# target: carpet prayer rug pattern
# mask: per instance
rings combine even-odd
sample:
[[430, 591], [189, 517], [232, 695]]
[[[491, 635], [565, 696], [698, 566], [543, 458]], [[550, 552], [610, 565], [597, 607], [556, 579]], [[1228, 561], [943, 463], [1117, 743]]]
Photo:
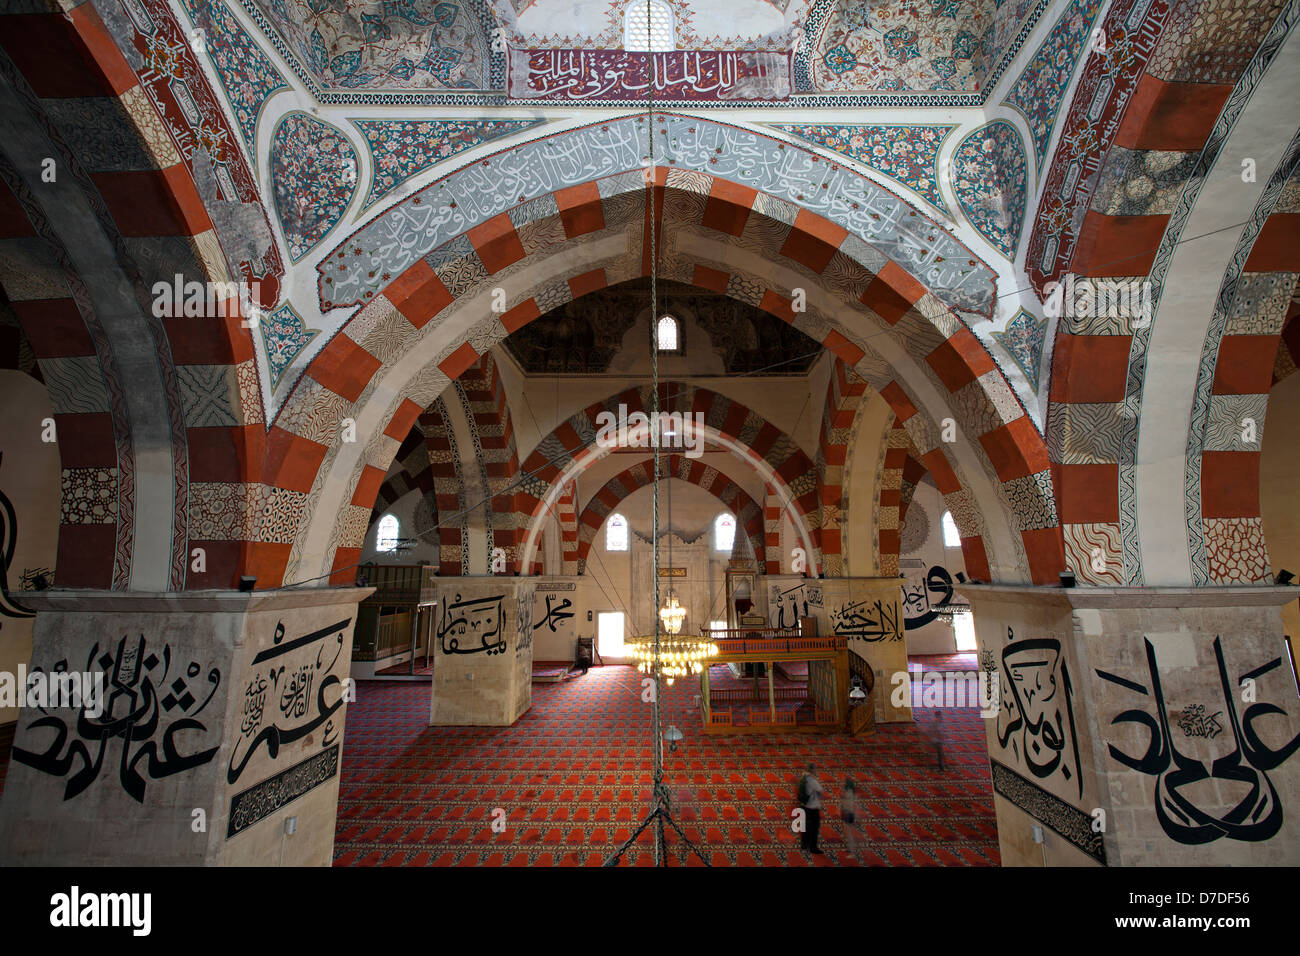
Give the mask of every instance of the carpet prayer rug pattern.
[[[510, 728], [428, 727], [429, 685], [360, 681], [356, 702], [349, 705], [342, 760], [335, 865], [432, 865], [501, 866], [597, 865], [635, 829], [644, 814], [650, 787], [650, 705], [642, 702], [640, 675], [628, 667], [608, 666], [559, 684], [533, 685], [531, 709]], [[695, 681], [678, 681], [664, 693], [664, 724], [676, 724], [687, 736], [675, 752], [665, 751], [666, 774], [680, 826], [714, 866], [897, 865], [987, 866], [1000, 864], [983, 722], [975, 708], [947, 708], [940, 723], [934, 710], [916, 709], [916, 724], [881, 725], [876, 736], [770, 734], [706, 738], [700, 730]], [[790, 823], [798, 772], [812, 760], [827, 791], [821, 831], [822, 857], [804, 855]], [[857, 859], [849, 853], [837, 807], [846, 777], [857, 785]], [[623, 857], [624, 865], [652, 864], [648, 830]], [[680, 841], [669, 831], [669, 866], [682, 864]], [[943, 733], [944, 771], [938, 769], [935, 732]], [[491, 824], [496, 809], [503, 811], [506, 830], [494, 833]]]

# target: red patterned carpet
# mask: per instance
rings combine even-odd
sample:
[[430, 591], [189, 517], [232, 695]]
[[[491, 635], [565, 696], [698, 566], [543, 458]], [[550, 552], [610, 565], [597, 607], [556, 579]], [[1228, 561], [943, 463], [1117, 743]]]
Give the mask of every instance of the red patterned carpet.
[[[511, 728], [430, 728], [428, 684], [361, 682], [347, 718], [335, 850], [335, 865], [596, 865], [631, 833], [644, 811], [650, 783], [649, 706], [641, 701], [639, 675], [627, 667], [601, 667], [561, 684], [533, 685], [532, 708]], [[934, 711], [917, 710], [917, 724], [881, 726], [876, 736], [856, 740], [843, 735], [764, 735], [704, 738], [691, 702], [699, 686], [680, 680], [665, 693], [665, 718], [687, 734], [677, 753], [666, 753], [667, 777], [683, 829], [714, 865], [998, 865], [999, 858], [983, 725], [974, 709], [948, 709], [942, 722], [945, 771], [939, 771], [930, 730], [937, 727]], [[812, 759], [829, 794], [822, 827], [822, 858], [803, 855], [790, 825], [797, 771]], [[836, 807], [845, 777], [855, 780], [858, 794], [858, 860], [849, 855]], [[651, 865], [649, 848], [639, 843], [623, 856], [626, 864]], [[490, 825], [495, 808], [505, 811], [506, 831], [495, 834]]]
[[414, 675], [412, 675], [411, 665], [409, 661], [375, 671], [376, 676], [422, 676], [431, 677], [433, 669], [432, 662], [422, 654], [415, 659]]

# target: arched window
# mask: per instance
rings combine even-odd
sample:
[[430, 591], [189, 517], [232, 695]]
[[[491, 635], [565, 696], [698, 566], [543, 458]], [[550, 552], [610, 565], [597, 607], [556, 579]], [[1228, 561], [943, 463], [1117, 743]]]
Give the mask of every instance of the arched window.
[[729, 513], [724, 512], [718, 515], [714, 523], [714, 549], [718, 551], [729, 552], [733, 549], [736, 527], [735, 518]]
[[632, 0], [625, 9], [624, 24], [624, 50], [638, 52], [659, 51], [671, 51], [675, 49], [674, 18], [672, 10], [660, 0]]
[[668, 314], [659, 319], [656, 330], [656, 345], [658, 350], [662, 352], [675, 352], [679, 350], [679, 328], [677, 320]]
[[945, 547], [961, 547], [961, 535], [950, 512], [945, 511], [942, 518], [942, 524], [944, 543]]
[[380, 519], [377, 540], [377, 551], [391, 553], [397, 550], [399, 531], [399, 522], [395, 516], [389, 514]]
[[620, 513], [613, 513], [608, 520], [606, 528], [606, 551], [628, 551], [628, 527], [626, 519]]

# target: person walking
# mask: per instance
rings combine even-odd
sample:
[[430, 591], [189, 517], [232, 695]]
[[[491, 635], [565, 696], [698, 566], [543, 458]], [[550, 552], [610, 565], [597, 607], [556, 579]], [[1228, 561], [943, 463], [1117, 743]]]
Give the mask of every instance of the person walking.
[[818, 843], [822, 802], [823, 787], [816, 775], [814, 764], [809, 763], [806, 772], [801, 779], [799, 797], [801, 805], [805, 812], [805, 827], [801, 840], [801, 845], [804, 850], [815, 855], [822, 855]]
[[850, 854], [857, 860], [855, 829], [856, 825], [856, 792], [855, 785], [851, 779], [846, 779], [840, 801], [840, 815], [844, 828], [845, 837]]

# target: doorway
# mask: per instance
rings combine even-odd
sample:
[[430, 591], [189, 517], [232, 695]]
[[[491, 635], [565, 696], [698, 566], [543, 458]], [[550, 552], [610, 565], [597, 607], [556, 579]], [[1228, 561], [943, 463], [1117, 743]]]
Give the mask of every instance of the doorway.
[[599, 655], [603, 658], [621, 658], [625, 656], [624, 640], [625, 632], [625, 616], [623, 612], [599, 612], [598, 617], [598, 627], [597, 634]]

